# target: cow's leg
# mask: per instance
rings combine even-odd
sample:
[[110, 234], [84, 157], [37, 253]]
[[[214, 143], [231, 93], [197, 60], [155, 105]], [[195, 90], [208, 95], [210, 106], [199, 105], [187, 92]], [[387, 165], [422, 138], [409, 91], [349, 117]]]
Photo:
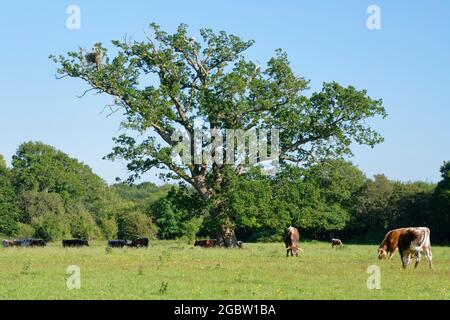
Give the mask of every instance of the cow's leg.
[[409, 255], [408, 254], [404, 254], [401, 250], [400, 253], [400, 254], [402, 262], [402, 268], [405, 269], [408, 265], [408, 259]]
[[428, 261], [430, 269], [433, 269], [432, 262], [432, 256], [431, 247], [426, 247], [424, 251], [425, 251], [426, 257]]
[[289, 257], [289, 253], [290, 249], [289, 247], [287, 248], [286, 249], [286, 257]]
[[415, 256], [415, 264], [414, 268], [418, 268], [417, 267], [420, 261], [421, 257], [421, 253], [419, 252], [417, 252]]
[[408, 269], [410, 267], [412, 260], [413, 256], [410, 252], [408, 255]]
[[392, 258], [396, 253], [398, 249], [399, 248], [395, 248], [394, 251], [389, 253], [389, 257], [388, 260], [391, 260]]

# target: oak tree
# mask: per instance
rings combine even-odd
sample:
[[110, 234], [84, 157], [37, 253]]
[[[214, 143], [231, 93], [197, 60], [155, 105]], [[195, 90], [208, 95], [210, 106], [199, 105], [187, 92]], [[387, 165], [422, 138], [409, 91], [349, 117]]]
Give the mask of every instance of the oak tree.
[[366, 121], [375, 116], [386, 116], [382, 101], [370, 98], [365, 90], [358, 90], [352, 86], [344, 87], [335, 82], [325, 83], [320, 91], [308, 94], [309, 81], [295, 73], [292, 69], [286, 53], [278, 49], [263, 67], [243, 54], [255, 43], [221, 31], [216, 33], [209, 29], [200, 29], [200, 41], [189, 35], [186, 24], [181, 24], [173, 35], [164, 31], [155, 23], [149, 25], [152, 32], [141, 41], [132, 41], [128, 39], [112, 41], [115, 54], [109, 54], [107, 48], [98, 43], [96, 47], [103, 60], [101, 69], [86, 60], [86, 52], [82, 49], [63, 55], [50, 57], [58, 64], [58, 78], [69, 77], [81, 79], [89, 85], [87, 92], [103, 93], [114, 97], [114, 107], [124, 113], [123, 126], [137, 134], [124, 134], [114, 139], [116, 146], [108, 157], [112, 159], [121, 158], [127, 161], [131, 181], [154, 167], [167, 169], [167, 177], [181, 179], [195, 188], [201, 198], [210, 203], [211, 213], [219, 228], [217, 236], [220, 244], [229, 247], [236, 246], [236, 241], [232, 229], [233, 223], [224, 210], [221, 195], [227, 187], [229, 179], [246, 171], [251, 164], [244, 162], [233, 164], [211, 163], [177, 163], [171, 155], [178, 142], [171, 139], [173, 133], [180, 127], [193, 137], [196, 121], [200, 121], [205, 129], [279, 130], [279, 158], [282, 162], [306, 164], [328, 158], [351, 154], [350, 146], [353, 142], [373, 146], [384, 140]]

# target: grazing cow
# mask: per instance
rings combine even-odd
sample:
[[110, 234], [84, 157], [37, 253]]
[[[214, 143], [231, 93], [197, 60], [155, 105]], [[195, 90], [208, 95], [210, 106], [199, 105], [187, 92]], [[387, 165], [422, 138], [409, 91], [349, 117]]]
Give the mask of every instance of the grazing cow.
[[19, 241], [14, 241], [14, 245], [25, 247], [44, 247], [48, 244], [47, 243], [45, 240], [39, 239], [27, 239]]
[[108, 247], [115, 248], [122, 248], [126, 246], [128, 244], [126, 240], [109, 240], [108, 243]]
[[388, 258], [386, 259], [390, 260], [394, 256], [398, 249], [398, 242], [400, 235], [400, 234], [404, 233], [407, 228], [398, 228], [400, 229], [395, 229], [388, 232], [382, 242], [378, 250], [378, 257], [380, 260]]
[[8, 240], [3, 240], [2, 242], [2, 246], [5, 248], [12, 247], [14, 247], [14, 241]]
[[343, 244], [341, 240], [339, 239], [331, 239], [332, 248], [334, 248], [336, 246], [342, 248], [343, 246]]
[[130, 245], [129, 246], [136, 248], [146, 247], [146, 249], [149, 245], [149, 239], [144, 237], [139, 237], [132, 240]]
[[86, 246], [89, 247], [89, 245], [88, 240], [74, 239], [70, 240], [62, 240], [62, 245], [64, 248], [69, 247], [82, 247]]
[[14, 240], [13, 242], [13, 246], [16, 247], [20, 247], [24, 246], [24, 240]]
[[430, 240], [430, 230], [425, 227], [412, 227], [408, 228], [404, 228], [392, 230], [386, 234], [385, 238], [379, 248], [379, 253], [378, 255], [379, 259], [383, 259], [387, 256], [389, 251], [392, 256], [398, 248], [402, 262], [402, 266], [404, 269], [410, 266], [413, 256], [415, 259], [415, 269], [418, 265], [421, 257], [421, 252], [424, 251], [428, 260], [430, 269], [432, 266], [432, 256]]
[[408, 228], [400, 237], [398, 243], [398, 248], [402, 261], [403, 268], [409, 267], [413, 256], [415, 259], [415, 268], [417, 267], [420, 261], [421, 257], [421, 251], [425, 252], [429, 265], [430, 269], [432, 269], [432, 256], [430, 238], [430, 230], [425, 227], [417, 227], [413, 228]]
[[206, 248], [210, 248], [216, 246], [216, 240], [196, 240], [194, 246], [198, 246]]
[[293, 257], [295, 253], [295, 255], [298, 256], [298, 251], [304, 252], [303, 251], [298, 245], [298, 244], [300, 237], [299, 233], [297, 228], [290, 226], [290, 227], [286, 229], [283, 238], [286, 248], [286, 255], [288, 258], [289, 254], [290, 253]]

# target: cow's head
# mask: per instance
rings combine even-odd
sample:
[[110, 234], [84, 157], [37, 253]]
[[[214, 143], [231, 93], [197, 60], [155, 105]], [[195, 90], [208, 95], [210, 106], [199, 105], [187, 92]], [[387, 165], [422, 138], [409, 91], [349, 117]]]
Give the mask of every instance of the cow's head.
[[378, 250], [378, 259], [381, 260], [386, 258], [387, 256], [387, 249], [384, 247], [380, 247]]
[[296, 244], [292, 244], [291, 248], [293, 256], [294, 255], [298, 255], [299, 249], [297, 245]]

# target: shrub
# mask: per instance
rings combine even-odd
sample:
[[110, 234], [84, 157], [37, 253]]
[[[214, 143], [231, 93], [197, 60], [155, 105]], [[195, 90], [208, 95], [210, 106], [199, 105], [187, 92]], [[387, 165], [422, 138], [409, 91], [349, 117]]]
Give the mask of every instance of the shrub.
[[33, 219], [32, 225], [35, 230], [35, 236], [42, 239], [46, 241], [52, 241], [59, 240], [70, 237], [70, 231], [69, 226], [64, 215], [59, 215], [52, 213], [47, 213], [37, 218]]
[[30, 225], [22, 223], [18, 223], [17, 226], [17, 231], [14, 236], [20, 239], [33, 237], [35, 233], [35, 229]]
[[77, 215], [70, 217], [70, 228], [72, 236], [76, 238], [84, 239], [88, 239], [95, 238], [96, 235], [98, 235], [98, 228], [95, 223], [89, 212], [85, 211], [80, 211]]
[[119, 238], [124, 239], [132, 239], [141, 236], [145, 236], [151, 238], [155, 238], [156, 234], [156, 228], [152, 221], [150, 217], [140, 212], [136, 211], [134, 212], [122, 214], [119, 218], [119, 222], [118, 224], [119, 228], [118, 233]]
[[105, 239], [113, 239], [117, 237], [118, 231], [118, 226], [116, 220], [111, 218], [112, 219], [106, 218], [101, 218], [99, 221], [99, 227], [102, 234]]
[[194, 242], [196, 238], [196, 236], [200, 229], [203, 223], [203, 217], [194, 217], [183, 224], [184, 234], [183, 238], [186, 239], [189, 244], [194, 244]]

